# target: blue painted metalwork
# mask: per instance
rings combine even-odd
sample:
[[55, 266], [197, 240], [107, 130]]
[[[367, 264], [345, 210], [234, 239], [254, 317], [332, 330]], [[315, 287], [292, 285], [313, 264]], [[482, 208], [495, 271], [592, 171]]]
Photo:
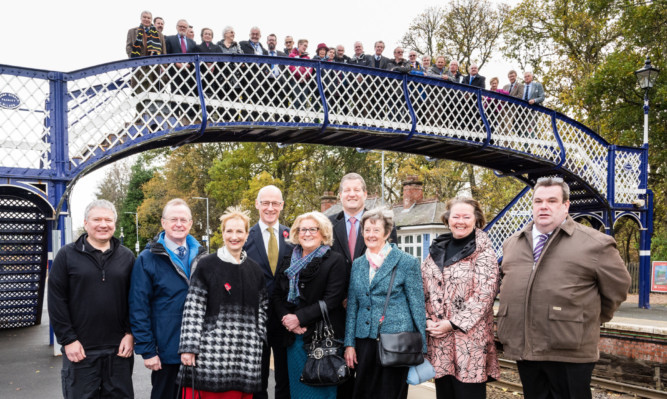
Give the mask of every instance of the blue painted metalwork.
[[[652, 226], [651, 194], [647, 187], [648, 147], [636, 148], [613, 146], [584, 125], [554, 111], [506, 95], [431, 77], [379, 70], [373, 68], [293, 58], [246, 55], [186, 54], [130, 59], [63, 73], [0, 65], [0, 75], [16, 92], [2, 89], [22, 101], [15, 110], [0, 109], [0, 125], [0, 176], [12, 182], [46, 182], [48, 193], [44, 196], [56, 213], [54, 227], [62, 226], [70, 188], [79, 177], [94, 169], [145, 149], [216, 140], [251, 141], [337, 145], [420, 154], [433, 159], [450, 159], [492, 168], [502, 176], [514, 176], [528, 185], [488, 226], [487, 230], [500, 229], [495, 242], [509, 234], [507, 219], [512, 215], [530, 218], [525, 209], [530, 188], [540, 176], [559, 174], [564, 177], [573, 190], [571, 212], [581, 215], [595, 215], [595, 220], [603, 220], [608, 233], [619, 216], [638, 213], [647, 232], [642, 237], [642, 247], [649, 251]], [[193, 63], [192, 80], [196, 82], [196, 96], [170, 90], [175, 63]], [[280, 66], [279, 102], [264, 98], [250, 101], [261, 88], [267, 65]], [[315, 73], [303, 84], [313, 95], [297, 107], [294, 71], [302, 67]], [[197, 112], [197, 122], [184, 126], [169, 106], [179, 103]], [[203, 82], [208, 77], [221, 85], [218, 92], [206, 92]], [[206, 63], [216, 63], [217, 73], [199, 67]], [[642, 268], [642, 282], [649, 276], [646, 267]], [[14, 138], [25, 130], [24, 143]], [[4, 130], [7, 126], [17, 126], [15, 131]], [[137, 104], [148, 103], [142, 112]], [[11, 119], [25, 117], [21, 124]], [[334, 79], [322, 79], [329, 72]], [[467, 101], [474, 94], [476, 101]], [[646, 288], [641, 292], [648, 299]]]

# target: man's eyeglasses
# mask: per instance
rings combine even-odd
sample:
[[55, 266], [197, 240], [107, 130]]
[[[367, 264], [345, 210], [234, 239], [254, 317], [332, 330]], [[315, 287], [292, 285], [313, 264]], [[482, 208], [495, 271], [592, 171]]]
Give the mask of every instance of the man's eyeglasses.
[[275, 208], [282, 206], [283, 202], [275, 201], [259, 201], [260, 205], [263, 207], [267, 207], [272, 206]]
[[298, 234], [305, 235], [306, 233], [310, 233], [312, 235], [316, 234], [319, 231], [319, 227], [312, 227], [310, 228], [298, 228], [296, 229]]

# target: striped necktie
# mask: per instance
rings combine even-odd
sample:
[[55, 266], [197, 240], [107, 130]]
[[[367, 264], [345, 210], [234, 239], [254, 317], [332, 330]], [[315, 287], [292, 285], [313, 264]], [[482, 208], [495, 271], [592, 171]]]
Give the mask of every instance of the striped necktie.
[[536, 245], [535, 246], [533, 253], [534, 257], [534, 261], [536, 264], [541, 255], [543, 249], [548, 238], [548, 234], [542, 234], [538, 236]]

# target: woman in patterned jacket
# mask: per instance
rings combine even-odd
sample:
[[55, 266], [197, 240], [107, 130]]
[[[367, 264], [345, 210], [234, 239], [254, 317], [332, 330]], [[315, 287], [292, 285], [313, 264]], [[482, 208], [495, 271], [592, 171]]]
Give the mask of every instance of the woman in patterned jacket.
[[[221, 218], [223, 245], [217, 252], [202, 258], [193, 274], [184, 308], [179, 351], [183, 365], [192, 367], [182, 367], [179, 376], [187, 386], [184, 397], [191, 397], [193, 388], [202, 399], [250, 399], [253, 392], [261, 391], [261, 374], [262, 342], [266, 340], [266, 327], [268, 300], [262, 269], [241, 250], [248, 236], [249, 226], [248, 215], [237, 208], [229, 208]], [[195, 369], [195, 385], [191, 387], [191, 373]]]
[[451, 231], [436, 238], [430, 248], [430, 254], [421, 267], [426, 305], [428, 358], [436, 370], [436, 398], [486, 398], [486, 381], [497, 379], [500, 375], [493, 335], [493, 304], [497, 291], [499, 271], [495, 253], [488, 235], [481, 229], [485, 224], [485, 219], [479, 202], [471, 198], [455, 197], [447, 202], [442, 221]]

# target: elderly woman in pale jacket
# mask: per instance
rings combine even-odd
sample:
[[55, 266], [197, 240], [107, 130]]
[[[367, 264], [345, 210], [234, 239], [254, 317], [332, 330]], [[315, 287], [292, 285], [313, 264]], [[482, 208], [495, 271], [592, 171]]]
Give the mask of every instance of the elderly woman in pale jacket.
[[381, 327], [381, 333], [420, 332], [424, 344], [423, 351], [426, 352], [425, 321], [425, 310], [421, 276], [418, 259], [400, 249], [387, 241], [393, 229], [393, 211], [380, 208], [364, 212], [360, 224], [367, 249], [365, 255], [359, 257], [353, 262], [348, 294], [347, 313], [345, 335], [345, 358], [349, 367], [356, 368], [356, 377], [353, 398], [358, 399], [376, 398], [380, 399], [398, 399], [407, 397], [407, 382], [408, 367], [383, 367], [377, 361], [377, 340], [380, 321], [393, 269], [397, 270], [386, 312]]
[[488, 235], [481, 228], [486, 224], [480, 203], [472, 198], [456, 197], [448, 201], [442, 220], [452, 232], [437, 236], [430, 248], [430, 254], [421, 267], [426, 305], [428, 348], [428, 358], [435, 368], [436, 398], [473, 399], [486, 398], [486, 381], [497, 379], [500, 375], [493, 335], [493, 304], [497, 291], [499, 271], [495, 253]]

